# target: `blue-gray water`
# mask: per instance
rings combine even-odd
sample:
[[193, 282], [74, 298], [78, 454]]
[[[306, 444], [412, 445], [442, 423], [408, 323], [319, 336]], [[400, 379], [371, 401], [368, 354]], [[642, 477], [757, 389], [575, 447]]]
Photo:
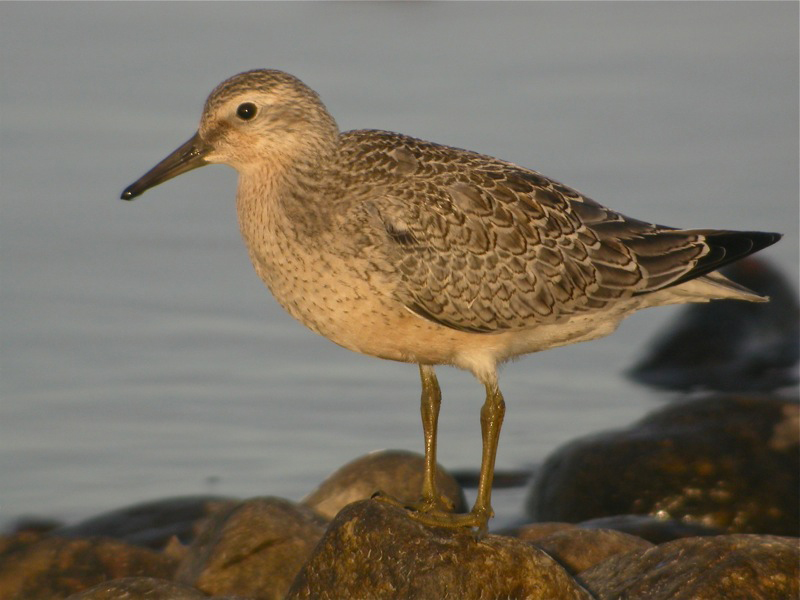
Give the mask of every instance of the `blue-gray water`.
[[[297, 75], [318, 91], [343, 129], [372, 127], [393, 130], [494, 155], [542, 171], [629, 215], [676, 226], [739, 228], [785, 232], [785, 240], [764, 252], [797, 283], [798, 219], [798, 3], [482, 3], [402, 4], [230, 3], [52, 4], [0, 3], [2, 331], [0, 429], [0, 523], [28, 513], [73, 519], [136, 501], [180, 494], [277, 495], [299, 499], [331, 471], [351, 459], [376, 448], [422, 449], [417, 368], [352, 354], [312, 334], [283, 313], [252, 271], [237, 229], [234, 207], [235, 173], [224, 167], [207, 167], [158, 187], [131, 204], [117, 200], [121, 190], [193, 133], [206, 94], [223, 78], [253, 67], [276, 67]], [[627, 382], [621, 374], [673, 311], [660, 309], [637, 314], [610, 338], [521, 359], [505, 368], [500, 379], [509, 405], [497, 463], [500, 469], [526, 467], [575, 436], [626, 424], [657, 406], [660, 396]], [[478, 413], [483, 391], [468, 374], [440, 369], [444, 398], [439, 460], [451, 468], [478, 468], [480, 452]], [[499, 495], [500, 515], [521, 511], [519, 495]]]

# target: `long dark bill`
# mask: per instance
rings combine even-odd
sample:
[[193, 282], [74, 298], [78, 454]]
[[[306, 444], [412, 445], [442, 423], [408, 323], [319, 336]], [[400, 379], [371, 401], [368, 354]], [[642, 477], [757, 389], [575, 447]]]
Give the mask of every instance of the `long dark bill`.
[[147, 190], [181, 174], [208, 164], [204, 157], [210, 150], [209, 146], [199, 138], [199, 134], [195, 135], [170, 154], [144, 175], [125, 189], [121, 195], [122, 200], [131, 200], [140, 195]]

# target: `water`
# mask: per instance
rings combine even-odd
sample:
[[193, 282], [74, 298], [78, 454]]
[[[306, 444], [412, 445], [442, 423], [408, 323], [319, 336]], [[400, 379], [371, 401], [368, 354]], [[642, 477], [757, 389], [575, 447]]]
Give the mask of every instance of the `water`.
[[[222, 79], [248, 68], [276, 66], [299, 76], [319, 92], [343, 129], [370, 127], [390, 129], [499, 156], [555, 177], [632, 216], [673, 225], [783, 231], [787, 237], [765, 253], [797, 281], [798, 217], [798, 5], [794, 3], [637, 3], [383, 4], [247, 3], [47, 4], [1, 3], [0, 8], [2, 195], [2, 402], [0, 406], [0, 524], [26, 513], [73, 519], [141, 500], [183, 494], [278, 495], [299, 500], [332, 470], [367, 451], [388, 447], [422, 450], [416, 367], [351, 354], [312, 334], [282, 312], [253, 273], [238, 234], [234, 211], [235, 173], [222, 167], [208, 167], [156, 188], [131, 204], [116, 199], [123, 188], [193, 133], [205, 95]], [[527, 468], [573, 437], [624, 425], [658, 406], [658, 395], [628, 383], [621, 374], [673, 310], [661, 308], [631, 317], [612, 338], [523, 358], [505, 368], [500, 379], [509, 405], [497, 463], [500, 469]], [[444, 397], [439, 458], [446, 467], [478, 469], [480, 450], [478, 415], [483, 389], [467, 374], [440, 369]], [[521, 493], [497, 496], [501, 516], [521, 511]]]

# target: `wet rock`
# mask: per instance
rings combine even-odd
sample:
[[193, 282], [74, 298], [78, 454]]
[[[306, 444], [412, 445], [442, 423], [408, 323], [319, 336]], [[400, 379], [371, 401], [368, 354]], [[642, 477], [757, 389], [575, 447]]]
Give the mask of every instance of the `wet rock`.
[[353, 503], [341, 511], [331, 524], [308, 562], [299, 574], [287, 596], [287, 600], [357, 598], [426, 598], [467, 600], [485, 598], [565, 599], [574, 598], [587, 599], [592, 597], [555, 560], [540, 550], [518, 539], [489, 534], [478, 542], [471, 531], [428, 527], [411, 519], [403, 509], [375, 500]]
[[222, 509], [229, 508], [239, 501], [229, 498], [210, 496], [192, 496], [171, 498], [136, 504], [96, 516], [73, 525], [65, 526], [55, 530], [53, 534], [63, 537], [83, 538], [90, 537], [105, 537], [119, 539], [135, 545], [161, 550], [175, 537], [183, 544], [190, 544], [209, 516]]
[[34, 516], [24, 516], [15, 520], [8, 528], [8, 533], [13, 534], [29, 532], [30, 533], [48, 533], [63, 526], [63, 522], [51, 518]]
[[770, 297], [770, 303], [756, 303], [728, 301], [689, 305], [683, 308], [675, 320], [670, 322], [645, 355], [627, 374], [633, 379], [644, 384], [665, 389], [685, 391], [699, 389], [737, 392], [750, 391], [768, 391], [798, 383], [797, 363], [800, 358], [800, 310], [796, 293], [784, 276], [762, 259], [748, 257], [722, 270], [733, 280], [758, 293]]
[[210, 600], [208, 596], [196, 589], [163, 579], [141, 577], [117, 579], [102, 583], [82, 592], [70, 596], [65, 600], [201, 600]]
[[234, 594], [260, 599], [283, 599], [292, 581], [324, 532], [326, 522], [309, 508], [283, 499], [266, 497], [250, 499], [213, 515], [190, 547], [175, 576], [176, 581], [193, 586], [210, 595]]
[[[572, 524], [533, 524], [522, 528], [518, 535], [520, 539], [531, 542], [555, 558], [572, 573], [578, 573], [615, 555], [638, 550], [639, 551], [651, 548], [653, 544], [641, 538], [614, 530], [585, 529]], [[564, 525], [554, 532], [548, 525]]]
[[708, 527], [697, 523], [687, 523], [674, 519], [666, 519], [645, 515], [617, 515], [610, 517], [603, 517], [580, 522], [580, 527], [588, 529], [610, 529], [642, 538], [654, 544], [658, 544], [686, 537], [709, 536], [714, 536], [726, 533], [720, 529]]
[[579, 522], [598, 517], [631, 514], [648, 515], [703, 525], [729, 532], [798, 535], [800, 526], [800, 455], [798, 451], [800, 406], [793, 400], [763, 396], [716, 396], [675, 404], [652, 414], [630, 428], [577, 440], [558, 450], [548, 458], [539, 472], [528, 500], [528, 511], [535, 521]]
[[[344, 466], [325, 479], [319, 487], [305, 498], [302, 502], [330, 520], [345, 506], [353, 502], [370, 498], [378, 491], [403, 503], [411, 504], [419, 501], [424, 467], [424, 457], [416, 453], [397, 450], [385, 450], [368, 454], [353, 461]], [[437, 465], [437, 481], [439, 492], [452, 502], [456, 512], [466, 511], [463, 491], [456, 481], [442, 467]]]
[[69, 539], [50, 537], [28, 545], [22, 545], [11, 551], [4, 553], [0, 562], [0, 598], [7, 600], [49, 600], [61, 599], [107, 580], [131, 576], [142, 576], [171, 578], [175, 570], [175, 561], [151, 550], [108, 539]]
[[644, 551], [615, 556], [579, 574], [578, 578], [600, 599], [698, 600], [740, 599], [757, 600], [784, 600], [800, 596], [799, 582], [800, 546], [797, 539], [755, 535], [730, 535], [724, 536], [680, 539], [660, 545]]

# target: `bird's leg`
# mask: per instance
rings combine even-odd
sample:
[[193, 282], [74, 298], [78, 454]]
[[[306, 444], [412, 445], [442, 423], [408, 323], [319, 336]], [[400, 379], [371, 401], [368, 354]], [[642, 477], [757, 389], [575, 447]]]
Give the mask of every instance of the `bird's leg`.
[[420, 364], [419, 367], [422, 386], [421, 403], [420, 403], [425, 445], [425, 456], [422, 488], [420, 501], [410, 505], [405, 505], [393, 499], [378, 493], [374, 498], [391, 504], [403, 506], [417, 513], [427, 513], [446, 514], [453, 511], [454, 505], [448, 498], [439, 494], [436, 482], [436, 443], [439, 411], [441, 403], [441, 391], [433, 366]]
[[[461, 527], [477, 527], [479, 538], [487, 532], [488, 521], [493, 515], [491, 504], [491, 491], [494, 473], [494, 467], [500, 431], [505, 413], [505, 402], [495, 380], [486, 384], [486, 400], [481, 410], [482, 458], [477, 499], [470, 513], [464, 514], [454, 514], [440, 510], [423, 511], [409, 513], [413, 518], [427, 525], [456, 528]], [[426, 422], [424, 407], [423, 409], [423, 422], [426, 429], [426, 460], [435, 450], [435, 418]], [[434, 425], [429, 446], [428, 425]], [[427, 483], [423, 485], [423, 495], [429, 488]], [[423, 389], [425, 389], [425, 375], [423, 370]], [[431, 464], [435, 465], [435, 454]], [[423, 392], [423, 406], [425, 397]]]
[[421, 405], [421, 413], [425, 444], [425, 466], [424, 470], [421, 503], [414, 508], [422, 512], [453, 510], [453, 505], [444, 497], [439, 495], [436, 484], [436, 443], [439, 411], [441, 403], [441, 391], [433, 367], [429, 365], [419, 365], [422, 386]]
[[479, 522], [478, 526], [480, 535], [485, 534], [487, 529], [488, 521], [494, 514], [491, 505], [491, 495], [494, 473], [494, 468], [500, 432], [505, 412], [505, 402], [496, 382], [486, 383], [486, 400], [481, 410], [482, 458], [477, 498], [471, 513]]

